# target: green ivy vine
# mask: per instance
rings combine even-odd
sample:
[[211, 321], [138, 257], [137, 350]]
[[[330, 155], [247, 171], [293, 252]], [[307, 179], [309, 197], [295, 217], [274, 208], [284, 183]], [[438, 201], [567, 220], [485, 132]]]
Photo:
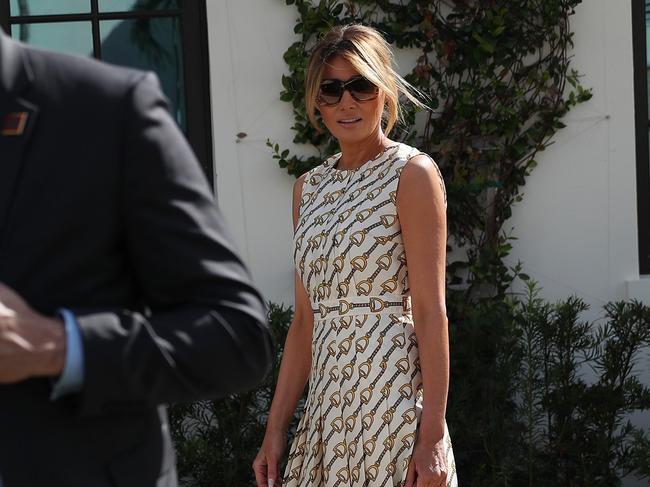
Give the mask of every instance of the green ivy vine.
[[569, 19], [580, 0], [518, 0], [500, 1], [452, 0], [350, 1], [328, 0], [284, 0], [298, 11], [294, 32], [301, 37], [283, 54], [290, 73], [282, 77], [282, 100], [293, 105], [293, 143], [309, 145], [316, 149], [317, 156], [306, 157], [293, 154], [268, 141], [280, 166], [296, 177], [319, 164], [339, 149], [336, 141], [326, 133], [319, 133], [310, 124], [304, 107], [304, 73], [310, 49], [318, 37], [335, 25], [359, 22], [375, 27], [397, 48], [417, 49], [420, 54], [416, 63], [404, 77], [427, 96], [428, 111], [419, 113], [408, 107], [403, 121], [392, 135], [395, 139], [410, 143], [431, 154], [441, 168], [448, 190], [448, 232], [456, 248], [467, 249], [467, 258], [449, 264], [450, 284], [463, 286], [468, 294], [483, 293], [490, 282], [494, 295], [501, 295], [513, 279], [501, 262], [511, 249], [502, 227], [512, 213], [512, 205], [522, 199], [520, 189], [536, 164], [536, 155], [551, 144], [553, 135], [565, 125], [560, 121], [571, 108], [591, 98], [591, 92], [580, 85], [580, 75], [570, 67], [573, 34], [570, 30]]

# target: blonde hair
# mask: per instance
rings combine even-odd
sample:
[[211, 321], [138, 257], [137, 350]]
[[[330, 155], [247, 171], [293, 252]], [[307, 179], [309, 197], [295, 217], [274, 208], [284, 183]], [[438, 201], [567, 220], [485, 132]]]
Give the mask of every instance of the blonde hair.
[[418, 107], [427, 108], [418, 98], [425, 96], [411, 85], [395, 71], [393, 54], [389, 44], [376, 29], [359, 24], [351, 24], [334, 27], [313, 47], [306, 71], [305, 88], [305, 100], [307, 113], [311, 124], [321, 132], [316, 116], [318, 105], [317, 99], [325, 67], [331, 58], [339, 56], [349, 62], [356, 71], [374, 84], [385, 94], [386, 106], [384, 115], [385, 133], [389, 134], [396, 122], [402, 119], [402, 110], [399, 99], [400, 95], [404, 96]]

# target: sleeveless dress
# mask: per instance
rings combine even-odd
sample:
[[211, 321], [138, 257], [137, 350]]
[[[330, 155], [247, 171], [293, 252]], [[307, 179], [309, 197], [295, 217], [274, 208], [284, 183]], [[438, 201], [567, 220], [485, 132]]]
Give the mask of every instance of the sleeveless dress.
[[[394, 144], [356, 170], [341, 170], [334, 168], [341, 154], [333, 156], [307, 174], [304, 182], [293, 246], [295, 263], [312, 305], [314, 316], [314, 327], [311, 347], [312, 361], [307, 400], [289, 455], [282, 486], [286, 487], [403, 486], [416, 437], [421, 408], [422, 386], [417, 344], [410, 304], [407, 265], [396, 206], [396, 197], [400, 173], [408, 160], [421, 152], [404, 144]], [[446, 426], [444, 439], [448, 468], [447, 487], [457, 487], [456, 471], [451, 441]]]

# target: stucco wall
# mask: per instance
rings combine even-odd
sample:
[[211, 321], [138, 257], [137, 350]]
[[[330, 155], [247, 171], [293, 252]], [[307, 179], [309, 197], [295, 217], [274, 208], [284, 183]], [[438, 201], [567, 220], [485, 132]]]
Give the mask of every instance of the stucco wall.
[[634, 115], [631, 15], [629, 2], [598, 0], [591, 0], [578, 6], [572, 21], [575, 42], [573, 66], [584, 75], [583, 84], [593, 90], [593, 99], [570, 112], [564, 121], [568, 126], [556, 135], [554, 145], [539, 156], [539, 164], [524, 187], [524, 200], [515, 208], [510, 223], [519, 239], [514, 244], [513, 257], [522, 261], [530, 275], [540, 282], [548, 299], [558, 299], [576, 293], [596, 308], [608, 300], [630, 297], [641, 297], [640, 292], [628, 291], [628, 280], [639, 286], [637, 232]]
[[[281, 55], [294, 40], [293, 27], [295, 20], [294, 11], [279, 0], [210, 0], [208, 6], [209, 44], [211, 68], [211, 92], [213, 113], [215, 173], [218, 199], [238, 243], [251, 268], [255, 278], [269, 300], [291, 304], [293, 300], [293, 273], [291, 259], [292, 226], [291, 221], [291, 193], [294, 179], [279, 169], [266, 144], [267, 137], [289, 148], [291, 139], [291, 111], [289, 105], [280, 101], [281, 76], [287, 69]], [[246, 137], [238, 140], [237, 133], [247, 133]]]

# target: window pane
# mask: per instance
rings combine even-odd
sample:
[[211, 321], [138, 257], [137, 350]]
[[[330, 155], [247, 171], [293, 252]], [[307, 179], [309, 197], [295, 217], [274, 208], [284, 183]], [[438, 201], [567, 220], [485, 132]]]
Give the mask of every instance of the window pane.
[[99, 0], [99, 8], [100, 12], [119, 12], [136, 10], [141, 11], [162, 10], [177, 9], [179, 6], [179, 0]]
[[11, 34], [13, 38], [37, 47], [73, 54], [77, 54], [85, 56], [92, 55], [93, 51], [92, 31], [91, 22], [63, 22], [51, 23], [17, 24], [11, 26]]
[[11, 16], [41, 15], [59, 14], [90, 13], [90, 0], [10, 0], [10, 12]]
[[155, 71], [160, 79], [163, 91], [170, 101], [170, 110], [183, 130], [186, 126], [182, 47], [180, 31], [180, 20], [176, 17], [165, 18], [116, 20], [104, 21], [100, 22], [100, 29], [102, 45], [102, 59], [109, 62], [141, 69]]
[[[645, 0], [645, 12], [646, 34], [646, 60], [647, 72], [648, 94], [650, 95], [650, 4], [650, 0]], [[648, 101], [649, 107], [648, 106], [649, 119], [650, 117], [650, 97], [648, 95]]]

